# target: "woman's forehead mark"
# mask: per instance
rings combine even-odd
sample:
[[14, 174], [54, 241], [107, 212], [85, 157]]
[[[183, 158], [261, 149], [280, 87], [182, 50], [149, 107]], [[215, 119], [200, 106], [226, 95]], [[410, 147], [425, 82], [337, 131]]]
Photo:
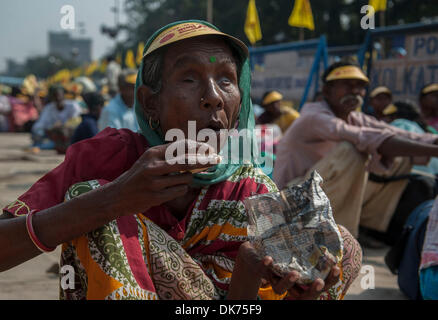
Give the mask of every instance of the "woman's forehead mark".
[[[171, 60], [172, 68], [173, 69], [184, 67], [190, 64], [194, 64], [198, 65], [202, 64], [202, 60], [200, 57], [191, 55], [184, 55], [175, 58]], [[217, 62], [223, 64], [235, 64], [234, 60], [227, 56], [222, 57], [214, 56], [209, 56], [208, 60], [211, 64]], [[205, 64], [205, 59], [204, 62]]]

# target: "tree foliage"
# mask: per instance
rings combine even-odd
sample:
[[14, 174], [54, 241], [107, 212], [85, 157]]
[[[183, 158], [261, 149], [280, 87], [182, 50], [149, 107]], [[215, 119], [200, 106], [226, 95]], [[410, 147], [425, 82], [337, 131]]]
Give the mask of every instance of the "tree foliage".
[[[133, 47], [139, 41], [145, 41], [154, 31], [168, 23], [178, 20], [191, 19], [206, 19], [207, 0], [126, 0], [125, 9], [129, 17], [129, 39], [126, 45]], [[366, 31], [360, 28], [360, 21], [363, 16], [360, 12], [361, 7], [368, 4], [369, 0], [310, 0], [315, 23], [315, 31], [305, 30], [305, 39], [316, 38], [323, 34], [327, 37], [329, 45], [344, 45], [359, 44], [363, 41]], [[256, 45], [267, 45], [283, 42], [298, 41], [300, 29], [288, 26], [288, 20], [293, 8], [294, 0], [258, 0], [256, 3], [261, 24], [263, 39]], [[438, 15], [438, 7], [435, 0], [414, 1], [410, 0], [388, 0], [388, 10], [384, 13], [385, 19], [385, 25], [392, 25], [419, 22]], [[214, 0], [214, 19], [213, 23], [223, 31], [239, 38], [249, 44], [243, 30], [248, 2], [247, 0]], [[376, 16], [376, 27], [380, 24], [379, 16]]]

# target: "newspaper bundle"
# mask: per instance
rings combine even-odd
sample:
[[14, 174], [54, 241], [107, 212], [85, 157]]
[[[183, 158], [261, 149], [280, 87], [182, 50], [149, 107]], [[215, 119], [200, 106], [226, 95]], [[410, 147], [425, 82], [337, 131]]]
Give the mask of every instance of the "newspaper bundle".
[[301, 185], [296, 185], [285, 188], [279, 192], [263, 194], [250, 197], [244, 201], [249, 214], [248, 235], [252, 244], [256, 249], [261, 257], [267, 255], [272, 257], [274, 262], [274, 270], [280, 277], [293, 270], [300, 272], [299, 284], [309, 284], [317, 278], [325, 279], [334, 265], [341, 261], [343, 249], [342, 240], [339, 230], [334, 220], [329, 200], [321, 188], [322, 179], [315, 170], [308, 180]]

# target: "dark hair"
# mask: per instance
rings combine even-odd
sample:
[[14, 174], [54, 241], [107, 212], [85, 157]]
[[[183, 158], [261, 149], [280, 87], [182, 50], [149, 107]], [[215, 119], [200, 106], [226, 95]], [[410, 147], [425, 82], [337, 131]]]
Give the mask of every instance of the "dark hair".
[[59, 91], [62, 91], [62, 93], [65, 93], [65, 88], [60, 85], [56, 84], [51, 86], [50, 87], [48, 91], [48, 97], [50, 100], [54, 98], [55, 94]]
[[225, 37], [225, 41], [231, 49], [232, 55], [236, 63], [237, 74], [238, 80], [240, 80], [240, 76], [242, 69], [244, 61], [243, 60], [241, 50], [237, 45], [230, 40], [226, 38]]
[[412, 102], [408, 100], [405, 100], [401, 101], [397, 101], [393, 103], [396, 106], [397, 110], [395, 114], [393, 115], [397, 118], [400, 118], [405, 119], [416, 122], [423, 130], [427, 131], [427, 125], [423, 120], [421, 116], [421, 114], [417, 106]]
[[90, 112], [91, 113], [95, 111], [99, 106], [103, 106], [105, 101], [103, 97], [100, 93], [96, 92], [90, 92], [83, 94], [82, 97]]
[[21, 90], [20, 88], [16, 86], [12, 86], [10, 95], [13, 97], [17, 97], [20, 93], [21, 95]]
[[166, 46], [157, 50], [151, 53], [146, 57], [144, 58], [143, 63], [142, 78], [143, 84], [151, 88], [153, 94], [159, 93], [161, 89], [162, 83], [163, 63], [165, 52]]
[[327, 83], [326, 79], [327, 77], [334, 69], [345, 66], [355, 66], [360, 68], [360, 66], [354, 60], [350, 59], [346, 59], [334, 63], [327, 68], [324, 72], [321, 78], [322, 82], [325, 84]]

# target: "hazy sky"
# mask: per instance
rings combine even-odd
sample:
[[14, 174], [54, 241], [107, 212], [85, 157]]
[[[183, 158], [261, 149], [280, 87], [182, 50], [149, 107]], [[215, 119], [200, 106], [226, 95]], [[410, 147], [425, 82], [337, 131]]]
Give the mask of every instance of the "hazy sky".
[[[6, 67], [6, 58], [12, 58], [21, 63], [25, 61], [26, 57], [34, 55], [43, 55], [48, 53], [48, 31], [66, 31], [61, 28], [60, 23], [63, 14], [60, 13], [62, 5], [71, 5], [75, 10], [75, 15], [76, 29], [67, 31], [75, 38], [86, 37], [92, 39], [92, 58], [96, 59], [102, 56], [115, 42], [107, 36], [100, 33], [100, 26], [103, 24], [113, 27], [114, 23], [114, 13], [110, 10], [115, 4], [115, 0], [1, 0], [0, 5], [0, 71], [4, 71]], [[127, 21], [123, 11], [123, 6], [124, 0], [118, 0], [120, 9], [120, 23]], [[83, 21], [85, 28], [85, 35], [80, 35], [78, 24]]]

